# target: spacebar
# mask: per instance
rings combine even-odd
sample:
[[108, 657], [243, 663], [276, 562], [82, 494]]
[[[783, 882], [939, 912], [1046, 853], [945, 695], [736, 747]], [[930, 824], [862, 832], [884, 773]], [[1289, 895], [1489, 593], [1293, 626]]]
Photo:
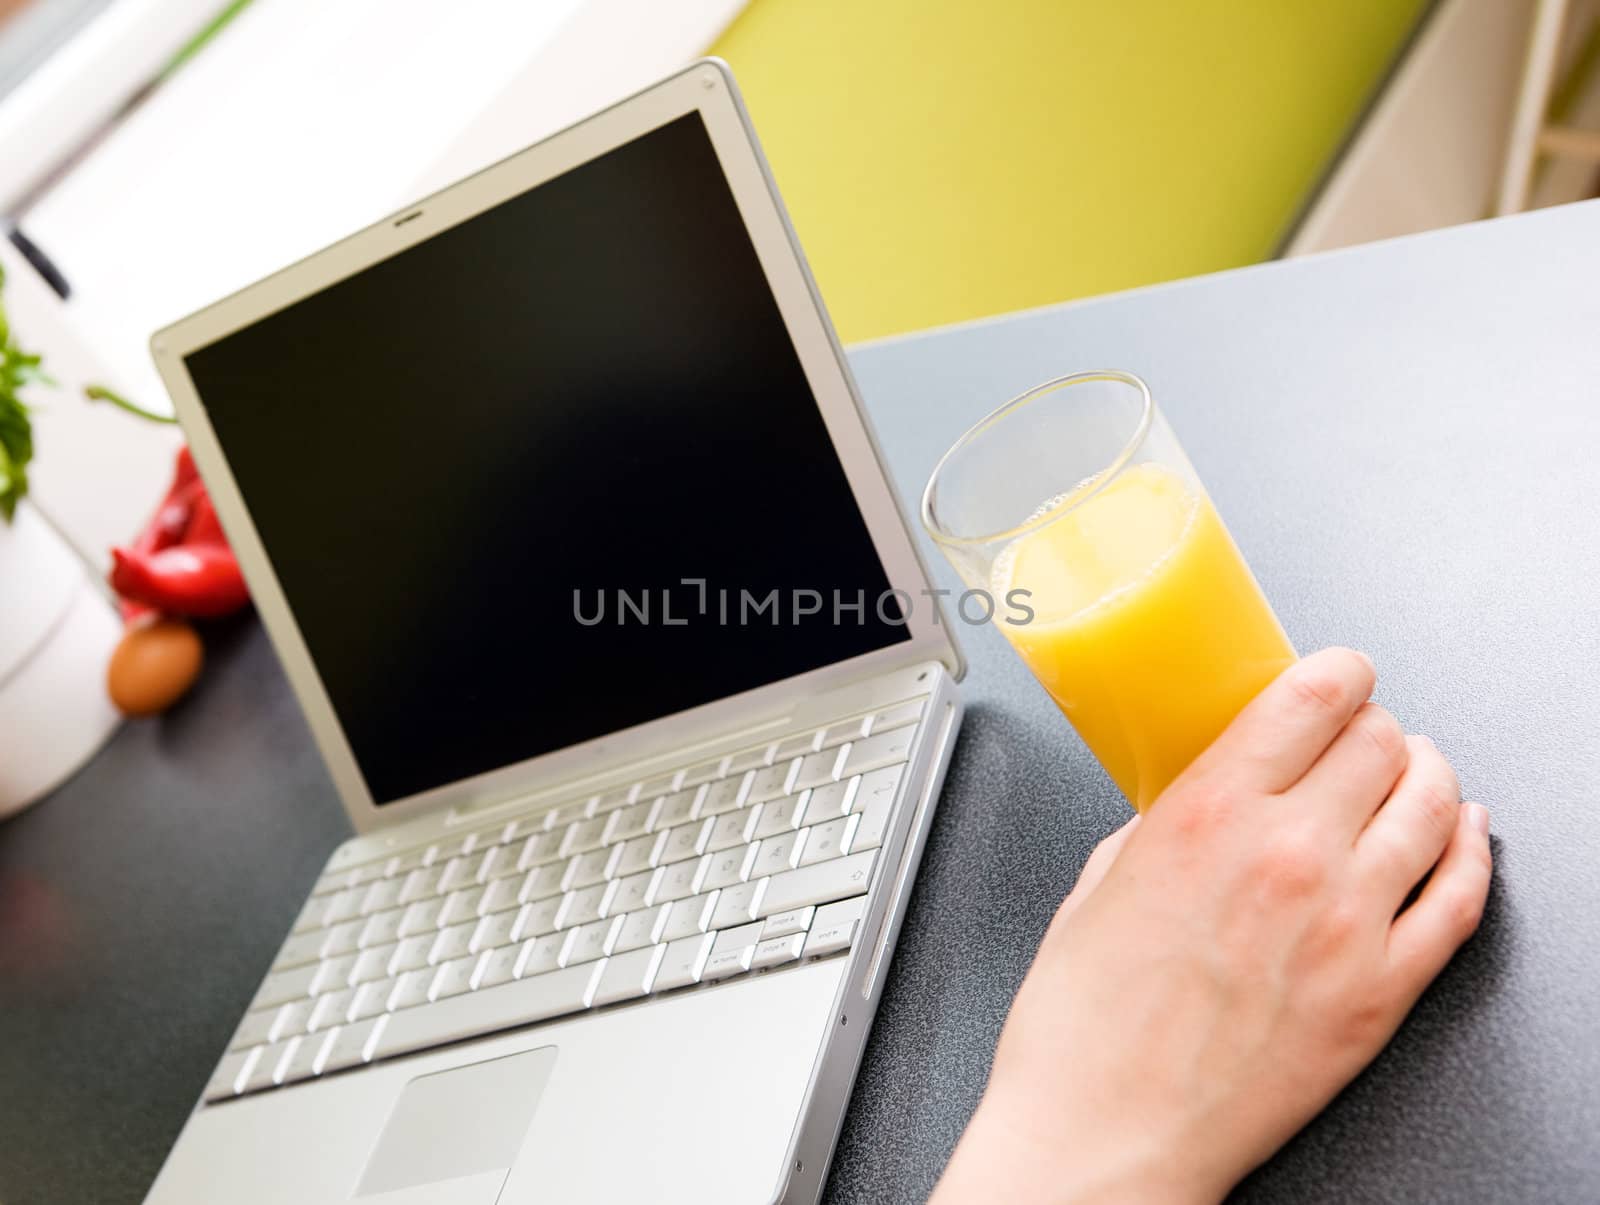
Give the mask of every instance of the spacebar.
[[389, 1016], [371, 1056], [374, 1060], [447, 1043], [582, 1010], [589, 1007], [606, 961], [602, 959], [395, 1012]]

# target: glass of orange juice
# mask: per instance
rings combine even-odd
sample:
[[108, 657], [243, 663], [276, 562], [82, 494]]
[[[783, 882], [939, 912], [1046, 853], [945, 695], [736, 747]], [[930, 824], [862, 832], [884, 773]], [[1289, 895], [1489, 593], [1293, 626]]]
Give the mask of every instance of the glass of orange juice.
[[1135, 808], [1143, 812], [1261, 689], [1296, 658], [1295, 651], [1143, 381], [1129, 372], [1103, 371], [1066, 376], [1039, 385], [1002, 406], [967, 432], [942, 458], [924, 491], [923, 523], [969, 587], [992, 597], [995, 622]]

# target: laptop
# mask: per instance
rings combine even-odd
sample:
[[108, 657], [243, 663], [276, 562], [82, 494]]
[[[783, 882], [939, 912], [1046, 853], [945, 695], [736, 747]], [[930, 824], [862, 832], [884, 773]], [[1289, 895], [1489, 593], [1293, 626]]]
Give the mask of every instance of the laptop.
[[811, 1202], [819, 1197], [958, 725], [961, 661], [730, 74], [709, 59], [154, 335], [151, 348], [270, 635], [357, 834], [332, 853], [150, 1192], [151, 1203]]

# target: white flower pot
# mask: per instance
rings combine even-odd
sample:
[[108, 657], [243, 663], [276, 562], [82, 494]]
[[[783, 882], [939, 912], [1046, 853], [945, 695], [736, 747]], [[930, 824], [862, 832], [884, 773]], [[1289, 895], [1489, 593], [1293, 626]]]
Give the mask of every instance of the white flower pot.
[[0, 819], [42, 798], [93, 756], [115, 730], [120, 717], [108, 699], [105, 682], [108, 659], [123, 630], [116, 612], [89, 576], [81, 560], [34, 508], [24, 501], [9, 525], [0, 519]]

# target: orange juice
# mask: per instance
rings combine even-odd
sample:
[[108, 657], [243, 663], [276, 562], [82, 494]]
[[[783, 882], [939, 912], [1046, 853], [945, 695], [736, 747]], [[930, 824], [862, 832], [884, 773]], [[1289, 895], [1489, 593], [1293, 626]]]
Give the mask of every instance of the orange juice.
[[1210, 501], [1167, 468], [1148, 462], [1128, 469], [1080, 502], [1078, 490], [1040, 509], [1040, 517], [1057, 517], [1011, 542], [993, 566], [997, 597], [1013, 589], [1028, 589], [1035, 618], [1025, 626], [999, 625], [1131, 803], [1144, 812], [1168, 784], [1220, 733], [1249, 700], [1296, 657], [1294, 650]]

